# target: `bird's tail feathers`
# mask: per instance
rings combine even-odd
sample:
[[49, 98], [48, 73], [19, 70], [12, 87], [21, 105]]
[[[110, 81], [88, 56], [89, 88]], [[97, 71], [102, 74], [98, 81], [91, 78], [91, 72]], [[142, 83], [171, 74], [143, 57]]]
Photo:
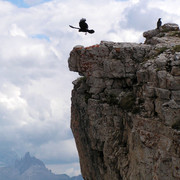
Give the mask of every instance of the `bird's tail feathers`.
[[87, 32], [91, 34], [95, 32], [92, 28], [91, 30], [87, 30]]

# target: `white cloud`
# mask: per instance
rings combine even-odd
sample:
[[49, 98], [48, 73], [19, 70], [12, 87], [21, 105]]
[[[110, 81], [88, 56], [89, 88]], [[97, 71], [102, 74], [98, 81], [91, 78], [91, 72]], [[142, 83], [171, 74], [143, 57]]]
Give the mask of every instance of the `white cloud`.
[[16, 24], [12, 24], [12, 28], [10, 30], [10, 34], [13, 36], [19, 36], [26, 37], [26, 35], [21, 28], [19, 28]]
[[[50, 161], [58, 167], [58, 163], [64, 163], [69, 164], [69, 173], [72, 174], [77, 170], [70, 170], [71, 163], [78, 162], [78, 156], [70, 128], [70, 99], [72, 86], [72, 82], [78, 75], [69, 71], [67, 63], [70, 52], [75, 45], [80, 44], [86, 46], [99, 43], [102, 40], [118, 41], [122, 42], [126, 41], [131, 42], [144, 42], [142, 35], [143, 31], [155, 28], [157, 19], [162, 16], [163, 22], [172, 21], [176, 23], [180, 23], [179, 0], [174, 0], [173, 3], [169, 0], [129, 0], [125, 1], [107, 0], [93, 0], [89, 1], [79, 0], [54, 0], [43, 4], [39, 4], [30, 8], [19, 8], [5, 1], [0, 0], [0, 5], [1, 9], [0, 14], [1, 21], [0, 32], [0, 78], [1, 82], [0, 87], [0, 117], [1, 115], [0, 143], [5, 146], [12, 148], [22, 155], [28, 150], [43, 160]], [[90, 28], [95, 29], [95, 34], [91, 35], [86, 35], [68, 27], [70, 25], [77, 26], [79, 21], [82, 17], [86, 18]], [[26, 0], [26, 3], [33, 5], [38, 1], [30, 0]], [[53, 162], [56, 158], [59, 162]]]
[[52, 169], [52, 172], [58, 174], [68, 174], [70, 176], [76, 176], [80, 174], [79, 163], [72, 163], [70, 164], [47, 164], [47, 168]]
[[176, 15], [180, 15], [180, 4], [179, 0], [173, 0], [173, 2], [170, 0], [160, 0], [156, 1], [154, 0], [153, 1], [149, 1], [149, 8], [156, 8], [164, 11], [165, 12]]
[[[39, 151], [37, 155], [40, 159], [45, 159], [46, 161], [55, 162], [72, 162], [76, 160], [77, 162], [77, 153], [75, 144], [73, 139], [66, 139], [61, 141], [55, 142], [51, 141], [47, 143], [43, 144], [38, 147], [38, 151]], [[46, 158], [50, 156], [52, 157], [51, 161], [48, 159]], [[57, 150], [58, 148], [58, 152]]]
[[20, 93], [20, 88], [17, 88], [19, 87], [13, 85], [13, 84], [8, 83], [4, 83], [1, 88], [0, 95], [0, 104], [10, 110], [19, 109], [20, 109], [26, 106], [26, 101], [22, 98], [20, 97], [21, 91]]

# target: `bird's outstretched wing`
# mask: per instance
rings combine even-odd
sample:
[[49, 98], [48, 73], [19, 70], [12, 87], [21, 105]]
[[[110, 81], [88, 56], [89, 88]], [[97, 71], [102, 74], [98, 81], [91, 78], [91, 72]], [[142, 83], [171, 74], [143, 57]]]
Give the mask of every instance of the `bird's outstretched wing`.
[[69, 25], [69, 27], [76, 29], [80, 29], [80, 28], [72, 26], [73, 25]]

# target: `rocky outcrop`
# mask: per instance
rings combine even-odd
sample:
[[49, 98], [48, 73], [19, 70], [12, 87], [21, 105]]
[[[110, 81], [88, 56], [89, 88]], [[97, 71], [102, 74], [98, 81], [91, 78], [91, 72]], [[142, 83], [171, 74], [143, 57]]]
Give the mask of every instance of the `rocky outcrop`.
[[70, 70], [80, 73], [81, 77], [73, 82], [74, 86], [72, 93], [71, 126], [76, 142], [79, 155], [82, 174], [85, 180], [167, 180], [180, 180], [180, 34], [179, 27], [175, 24], [166, 24], [159, 29], [148, 31], [143, 34], [146, 39], [145, 44], [129, 43], [118, 43], [102, 41], [100, 44], [89, 47], [77, 46], [72, 50], [68, 61]]

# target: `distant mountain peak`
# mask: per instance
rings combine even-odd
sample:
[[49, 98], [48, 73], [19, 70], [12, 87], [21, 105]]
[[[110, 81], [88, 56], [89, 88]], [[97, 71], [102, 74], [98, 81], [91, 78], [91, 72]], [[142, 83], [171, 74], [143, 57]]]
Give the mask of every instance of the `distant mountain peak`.
[[30, 153], [28, 151], [23, 158], [19, 160], [16, 160], [15, 164], [15, 168], [17, 168], [21, 174], [23, 173], [32, 166], [39, 166], [45, 168], [45, 167], [44, 163], [40, 160], [34, 157], [31, 157]]
[[68, 175], [64, 174], [55, 174], [53, 173], [45, 167], [44, 163], [40, 160], [36, 158], [31, 156], [29, 152], [25, 153], [24, 157], [18, 160], [16, 160], [15, 165], [6, 167], [0, 167], [0, 180], [42, 180], [83, 180], [82, 176], [78, 176], [70, 177]]
[[26, 152], [26, 153], [24, 157], [26, 158], [30, 158], [30, 152]]

